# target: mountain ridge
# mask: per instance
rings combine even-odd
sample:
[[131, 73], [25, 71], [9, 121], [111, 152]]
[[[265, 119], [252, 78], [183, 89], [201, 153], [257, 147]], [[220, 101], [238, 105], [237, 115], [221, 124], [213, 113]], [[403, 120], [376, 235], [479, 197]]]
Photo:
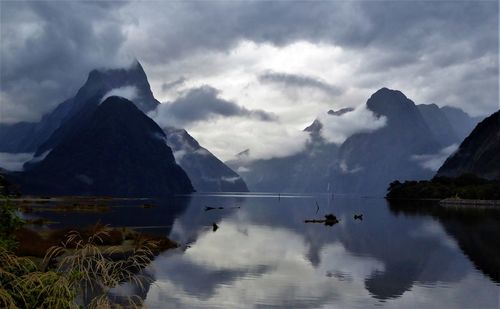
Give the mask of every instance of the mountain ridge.
[[14, 174], [21, 186], [23, 193], [34, 194], [69, 195], [100, 195], [126, 197], [150, 197], [192, 192], [193, 188], [187, 175], [176, 163], [170, 147], [166, 144], [166, 136], [160, 127], [142, 112], [130, 101], [124, 98], [113, 96], [106, 99], [71, 136], [67, 136], [40, 162], [31, 166], [28, 170]]
[[500, 111], [497, 111], [479, 123], [470, 134], [460, 145], [457, 151], [448, 158], [437, 172], [437, 176], [457, 177], [465, 173], [471, 173], [483, 178], [500, 180]]

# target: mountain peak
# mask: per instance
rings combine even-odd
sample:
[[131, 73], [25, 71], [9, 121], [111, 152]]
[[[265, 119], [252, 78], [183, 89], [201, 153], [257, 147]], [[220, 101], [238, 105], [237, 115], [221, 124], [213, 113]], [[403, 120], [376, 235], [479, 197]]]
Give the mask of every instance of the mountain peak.
[[154, 97], [149, 84], [147, 76], [142, 66], [138, 60], [134, 60], [132, 64], [127, 67], [119, 68], [114, 68], [94, 69], [89, 74], [87, 80], [77, 93], [76, 98], [80, 105], [86, 104], [89, 99], [95, 95], [99, 95], [103, 96], [107, 93], [114, 89], [132, 86], [137, 89], [137, 96], [134, 100], [134, 104], [141, 110], [146, 113], [156, 108], [160, 104]]
[[400, 99], [408, 99], [401, 91], [397, 90], [390, 89], [386, 87], [383, 87], [378, 90], [373, 94], [372, 94], [371, 98], [376, 98], [381, 97], [383, 98], [389, 96], [396, 97]]
[[119, 108], [123, 110], [127, 109], [130, 110], [138, 110], [134, 103], [127, 99], [123, 97], [119, 96], [110, 96], [107, 98], [101, 103], [99, 108], [100, 110], [105, 109], [113, 110]]
[[418, 113], [417, 109], [414, 102], [407, 98], [401, 91], [397, 90], [392, 90], [384, 87], [380, 89], [371, 96], [368, 100], [366, 104], [368, 109], [379, 115], [387, 116], [390, 119], [388, 120], [401, 118], [403, 119], [411, 114]]
[[165, 133], [156, 123], [137, 108], [133, 102], [118, 96], [111, 96], [93, 110], [72, 130], [71, 134], [62, 135], [60, 140], [43, 160], [24, 172], [21, 176], [27, 192], [40, 194], [85, 195], [134, 196], [159, 196], [177, 193], [190, 193], [193, 189], [190, 180], [183, 169], [176, 164], [171, 148], [167, 145]]

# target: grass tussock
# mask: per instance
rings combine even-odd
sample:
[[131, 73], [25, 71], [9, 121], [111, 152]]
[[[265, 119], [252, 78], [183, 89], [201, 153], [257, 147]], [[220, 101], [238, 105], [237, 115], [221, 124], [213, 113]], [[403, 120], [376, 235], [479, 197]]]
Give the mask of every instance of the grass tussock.
[[[141, 308], [142, 300], [138, 297], [130, 297], [125, 301], [121, 300], [119, 304], [115, 303], [110, 292], [114, 287], [126, 282], [130, 282], [140, 288], [144, 288], [141, 274], [141, 270], [150, 264], [159, 247], [159, 241], [146, 237], [138, 237], [131, 247], [126, 250], [119, 246], [103, 246], [103, 244], [114, 243], [124, 239], [122, 233], [117, 233], [105, 226], [97, 226], [84, 232], [72, 231], [66, 233], [64, 241], [48, 249], [43, 262], [39, 266], [29, 258], [21, 257], [0, 246], [0, 308], [78, 308], [82, 306], [89, 308]], [[26, 231], [20, 234], [24, 237], [35, 236]]]

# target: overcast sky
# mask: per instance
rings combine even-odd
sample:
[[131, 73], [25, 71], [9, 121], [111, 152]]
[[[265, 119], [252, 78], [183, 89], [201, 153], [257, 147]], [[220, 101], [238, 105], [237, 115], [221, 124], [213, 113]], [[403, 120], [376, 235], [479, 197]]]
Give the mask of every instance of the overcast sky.
[[[136, 58], [142, 63], [150, 81], [155, 98], [170, 105], [156, 112], [157, 120], [184, 127], [205, 146], [223, 159], [229, 159], [234, 153], [249, 148], [262, 157], [271, 156], [281, 149], [283, 153], [297, 151], [305, 138], [299, 131], [327, 110], [362, 105], [372, 93], [382, 87], [400, 90], [417, 103], [433, 103], [460, 107], [474, 115], [486, 115], [498, 109], [498, 60], [499, 10], [497, 1], [316, 1], [312, 2], [264, 1], [128, 2], [0, 1], [1, 13], [0, 69], [0, 122], [35, 121], [62, 101], [73, 95], [85, 80], [89, 71], [95, 68], [124, 66]], [[173, 120], [169, 111], [182, 111], [182, 104], [188, 104], [193, 112]], [[233, 114], [216, 113], [223, 107], [231, 106]], [[215, 108], [215, 112], [203, 105], [204, 99]]]

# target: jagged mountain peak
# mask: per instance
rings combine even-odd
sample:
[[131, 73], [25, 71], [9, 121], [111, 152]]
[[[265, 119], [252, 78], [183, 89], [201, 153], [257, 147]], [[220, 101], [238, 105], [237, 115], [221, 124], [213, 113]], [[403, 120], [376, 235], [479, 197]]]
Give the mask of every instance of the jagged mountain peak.
[[369, 109], [377, 114], [386, 116], [390, 118], [393, 117], [397, 117], [402, 114], [408, 113], [416, 110], [414, 102], [407, 98], [401, 91], [389, 89], [384, 87], [375, 92], [368, 100], [366, 104]]
[[311, 133], [315, 132], [315, 133], [319, 132], [322, 128], [323, 126], [321, 122], [317, 119], [315, 119], [312, 124], [305, 128], [303, 131], [307, 132], [311, 132]]
[[75, 98], [79, 106], [85, 105], [89, 98], [96, 95], [103, 96], [112, 90], [127, 87], [132, 87], [135, 97], [134, 102], [139, 109], [146, 113], [156, 108], [160, 104], [154, 97], [146, 74], [142, 66], [136, 59], [129, 67], [117, 68], [109, 68], [95, 69], [90, 72], [84, 85], [79, 90]]

